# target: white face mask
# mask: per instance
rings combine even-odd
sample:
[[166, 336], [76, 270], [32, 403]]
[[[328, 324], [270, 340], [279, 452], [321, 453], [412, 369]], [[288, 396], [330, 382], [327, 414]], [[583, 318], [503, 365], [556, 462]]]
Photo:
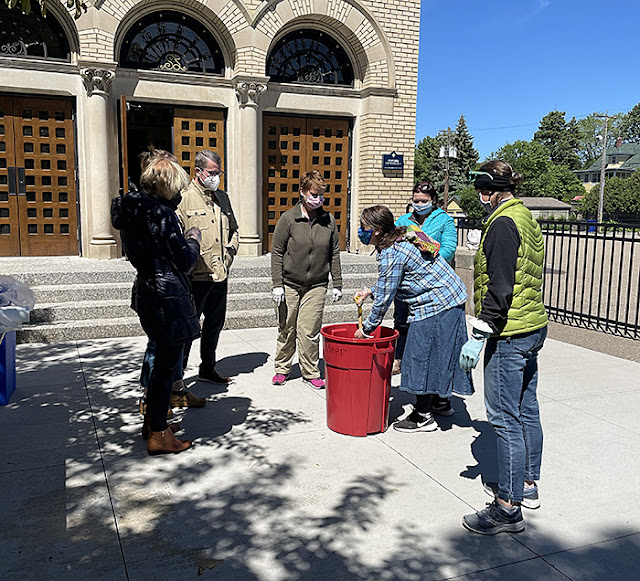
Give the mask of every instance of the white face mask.
[[493, 208], [491, 203], [491, 199], [487, 202], [484, 201], [481, 193], [478, 193], [478, 195], [480, 203], [485, 211], [485, 212], [490, 213], [492, 212]]
[[218, 189], [220, 182], [220, 175], [214, 176], [209, 176], [202, 180], [202, 184], [205, 189], [209, 189], [215, 191]]
[[311, 193], [307, 195], [303, 196], [305, 200], [307, 206], [311, 209], [316, 209], [320, 208], [323, 204], [324, 200], [324, 196], [321, 194], [317, 196], [313, 196]]

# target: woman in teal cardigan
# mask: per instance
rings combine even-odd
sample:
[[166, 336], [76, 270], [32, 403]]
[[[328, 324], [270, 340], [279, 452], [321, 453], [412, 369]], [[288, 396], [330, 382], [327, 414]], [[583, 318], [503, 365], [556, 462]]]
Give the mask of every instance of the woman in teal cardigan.
[[[452, 263], [457, 245], [457, 231], [453, 218], [437, 206], [438, 200], [438, 195], [431, 181], [421, 181], [414, 186], [412, 196], [412, 211], [398, 218], [394, 224], [398, 227], [402, 226], [406, 227], [412, 225], [419, 226], [423, 232], [441, 244], [439, 253], [448, 263]], [[404, 351], [409, 324], [407, 323], [408, 311], [407, 304], [395, 299], [394, 304], [394, 327], [399, 333], [396, 348], [394, 366], [394, 373], [400, 373], [401, 361]], [[433, 411], [442, 415], [451, 415], [453, 411], [448, 400], [434, 401]]]

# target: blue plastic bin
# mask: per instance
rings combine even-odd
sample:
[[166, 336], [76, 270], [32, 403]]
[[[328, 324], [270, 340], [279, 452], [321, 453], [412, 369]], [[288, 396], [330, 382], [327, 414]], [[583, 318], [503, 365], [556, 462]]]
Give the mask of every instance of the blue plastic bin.
[[595, 233], [597, 228], [597, 220], [588, 219], [587, 222], [588, 226], [587, 227], [587, 232], [590, 233]]
[[16, 343], [16, 331], [6, 333], [0, 345], [0, 405], [4, 405], [8, 404], [11, 396], [15, 390], [16, 386], [16, 367], [15, 363]]

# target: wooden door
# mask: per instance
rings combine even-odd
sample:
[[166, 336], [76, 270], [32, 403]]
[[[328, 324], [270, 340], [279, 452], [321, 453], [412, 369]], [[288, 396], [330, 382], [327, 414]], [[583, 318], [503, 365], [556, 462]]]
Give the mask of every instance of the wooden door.
[[0, 256], [16, 256], [20, 254], [17, 185], [17, 174], [15, 165], [15, 147], [13, 125], [13, 98], [0, 96]]
[[263, 121], [263, 241], [265, 250], [270, 250], [275, 225], [282, 214], [299, 202], [299, 176], [309, 170], [319, 170], [323, 176], [327, 185], [324, 208], [335, 216], [339, 232], [341, 249], [346, 250], [349, 155], [349, 119], [308, 118], [265, 115]]
[[[18, 247], [13, 239], [9, 248], [0, 244], [0, 253], [4, 255], [39, 256], [72, 255], [78, 253], [78, 233], [75, 170], [75, 145], [73, 129], [73, 107], [71, 101], [56, 99], [5, 97], [1, 101], [6, 107], [4, 114], [5, 137], [9, 136], [8, 127], [12, 125], [13, 144], [5, 141], [6, 154], [11, 147], [12, 155], [6, 157], [10, 199], [16, 199], [15, 203], [9, 202], [9, 237], [15, 231], [18, 236]], [[8, 120], [9, 103], [11, 114]]]
[[[180, 163], [189, 174], [191, 178], [195, 178], [194, 162], [196, 153], [202, 150], [210, 150], [220, 155], [224, 169], [224, 112], [219, 110], [207, 110], [174, 108], [174, 152]], [[220, 189], [225, 189], [225, 181], [223, 173], [220, 180]]]

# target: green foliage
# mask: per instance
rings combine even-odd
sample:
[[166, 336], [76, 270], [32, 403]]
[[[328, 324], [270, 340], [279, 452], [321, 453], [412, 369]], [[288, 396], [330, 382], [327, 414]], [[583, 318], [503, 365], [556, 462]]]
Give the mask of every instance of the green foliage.
[[640, 102], [635, 107], [628, 112], [623, 118], [620, 127], [620, 134], [623, 140], [630, 142], [640, 142]]
[[469, 186], [455, 193], [460, 196], [460, 200], [459, 204], [461, 208], [465, 213], [468, 218], [472, 219], [483, 218], [486, 214], [478, 199], [478, 195], [473, 186]]
[[[77, 20], [83, 13], [87, 12], [87, 8], [85, 0], [56, 0], [66, 5], [68, 9], [75, 8], [75, 12], [74, 16]], [[32, 0], [4, 0], [5, 4], [10, 8], [13, 8], [19, 4], [20, 4], [20, 9], [26, 14], [30, 14], [32, 10]], [[37, 0], [37, 3], [43, 16], [46, 16], [46, 11], [47, 5], [53, 0]]]
[[579, 142], [579, 129], [576, 119], [572, 118], [569, 122], [565, 122], [565, 112], [557, 111], [552, 111], [541, 120], [538, 131], [534, 134], [534, 140], [546, 146], [549, 151], [550, 158], [556, 165], [564, 165], [571, 169], [578, 169], [581, 164], [577, 153]]
[[576, 196], [582, 196], [586, 193], [582, 184], [571, 170], [564, 166], [559, 166], [552, 163], [546, 172], [534, 179], [532, 187], [536, 191], [536, 195], [555, 198], [568, 203]]
[[[605, 183], [603, 202], [603, 208], [604, 214], [614, 215], [619, 214], [636, 216], [640, 216], [640, 171], [636, 171], [630, 178], [610, 178]], [[583, 212], [589, 215], [597, 215], [599, 199], [599, 184], [596, 184], [581, 202], [581, 208]]]
[[[427, 136], [418, 143], [415, 150], [415, 164], [414, 177], [416, 182], [427, 179], [431, 181], [441, 196], [444, 190], [447, 159], [439, 157], [441, 147], [447, 147], [447, 130], [442, 130], [434, 137]], [[476, 168], [479, 155], [473, 144], [473, 138], [468, 130], [464, 116], [461, 116], [455, 131], [451, 132], [449, 136], [449, 144], [457, 149], [457, 158], [449, 158], [449, 192], [453, 193], [469, 186], [468, 171]]]
[[[603, 147], [603, 140], [598, 137], [604, 137], [604, 128], [605, 122], [604, 118], [598, 117], [599, 113], [593, 113], [577, 121], [579, 134], [578, 139], [578, 146], [577, 153], [580, 159], [582, 169], [586, 169], [596, 160], [602, 155]], [[609, 117], [607, 132], [607, 148], [612, 147], [615, 143], [617, 138], [622, 135], [621, 125], [626, 115], [618, 114]]]

